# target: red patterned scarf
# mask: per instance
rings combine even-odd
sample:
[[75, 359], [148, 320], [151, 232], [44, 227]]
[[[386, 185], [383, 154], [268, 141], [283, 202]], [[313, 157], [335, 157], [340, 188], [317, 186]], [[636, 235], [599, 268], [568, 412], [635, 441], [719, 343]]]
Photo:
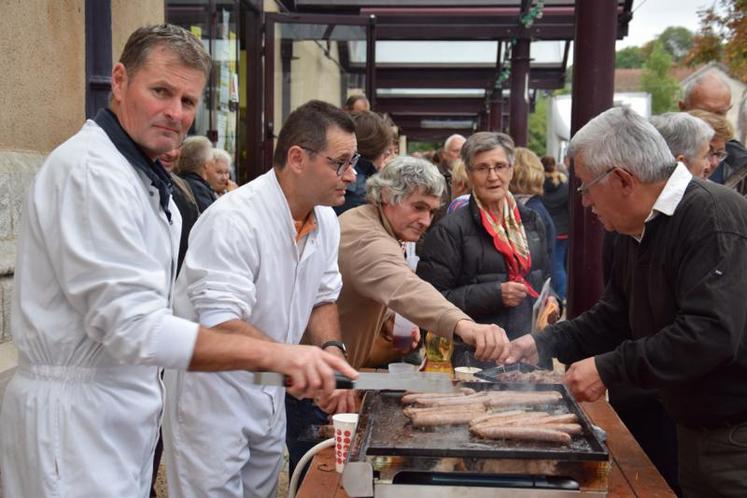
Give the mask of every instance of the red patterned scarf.
[[480, 211], [482, 225], [491, 236], [496, 250], [503, 255], [508, 273], [508, 280], [523, 283], [527, 289], [528, 294], [534, 298], [538, 297], [538, 293], [525, 278], [531, 268], [531, 258], [526, 235], [515, 199], [511, 193], [507, 192], [502, 208], [502, 217], [496, 217], [482, 206], [476, 195], [472, 194]]

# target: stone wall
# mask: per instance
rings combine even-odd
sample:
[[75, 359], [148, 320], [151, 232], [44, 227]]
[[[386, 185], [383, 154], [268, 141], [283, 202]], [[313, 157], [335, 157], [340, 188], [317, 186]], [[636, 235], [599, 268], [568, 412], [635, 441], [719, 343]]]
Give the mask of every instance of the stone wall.
[[0, 309], [1, 313], [0, 326], [0, 343], [8, 341], [10, 337], [10, 308], [14, 267], [15, 261], [16, 241], [25, 194], [44, 159], [44, 155], [37, 152], [29, 152], [0, 150]]

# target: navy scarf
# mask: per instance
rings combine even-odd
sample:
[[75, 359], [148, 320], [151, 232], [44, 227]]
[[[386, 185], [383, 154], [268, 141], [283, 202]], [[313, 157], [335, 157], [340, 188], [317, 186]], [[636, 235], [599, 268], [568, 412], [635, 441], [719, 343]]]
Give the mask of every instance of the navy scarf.
[[107, 134], [109, 138], [118, 150], [134, 168], [147, 176], [151, 181], [152, 186], [159, 191], [159, 202], [169, 222], [172, 223], [172, 216], [169, 207], [169, 201], [173, 191], [173, 185], [169, 174], [158, 160], [152, 162], [121, 126], [115, 114], [110, 109], [100, 109], [94, 120]]

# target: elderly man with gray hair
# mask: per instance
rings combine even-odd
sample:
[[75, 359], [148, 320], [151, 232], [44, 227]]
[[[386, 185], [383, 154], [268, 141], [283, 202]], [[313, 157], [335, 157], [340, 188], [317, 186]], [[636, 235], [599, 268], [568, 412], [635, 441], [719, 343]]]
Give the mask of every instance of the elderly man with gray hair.
[[513, 342], [509, 361], [538, 361], [539, 357], [554, 356], [571, 366], [564, 380], [579, 401], [596, 401], [608, 387], [629, 386], [656, 390], [666, 409], [677, 424], [680, 483], [685, 496], [746, 496], [747, 484], [747, 383], [735, 380], [747, 378], [747, 308], [742, 304], [747, 293], [747, 200], [723, 186], [693, 178], [684, 165], [677, 164], [660, 134], [651, 124], [628, 108], [613, 108], [594, 118], [573, 137], [569, 150], [577, 177], [583, 182], [578, 189], [585, 207], [590, 207], [606, 228], [624, 235], [615, 250], [611, 276], [602, 298], [590, 310], [571, 320], [555, 324], [534, 335], [526, 335]]
[[505, 331], [496, 325], [477, 324], [467, 315], [447, 300], [432, 286], [418, 277], [408, 265], [403, 254], [403, 243], [417, 241], [429, 226], [434, 213], [440, 206], [445, 185], [443, 178], [435, 166], [428, 161], [407, 156], [400, 156], [367, 182], [367, 195], [369, 204], [352, 209], [340, 216], [341, 234], [339, 265], [343, 280], [343, 288], [338, 302], [343, 338], [348, 347], [349, 362], [356, 368], [366, 365], [377, 335], [388, 328], [386, 322], [392, 318], [392, 311], [398, 313], [422, 328], [430, 330], [441, 336], [451, 338], [455, 336], [476, 349], [476, 356], [482, 360], [502, 360], [508, 351]]
[[670, 112], [650, 117], [650, 121], [665, 140], [676, 160], [682, 162], [695, 177], [706, 179], [711, 172], [709, 159], [711, 155], [710, 142], [714, 134], [714, 129], [703, 120], [684, 112]]

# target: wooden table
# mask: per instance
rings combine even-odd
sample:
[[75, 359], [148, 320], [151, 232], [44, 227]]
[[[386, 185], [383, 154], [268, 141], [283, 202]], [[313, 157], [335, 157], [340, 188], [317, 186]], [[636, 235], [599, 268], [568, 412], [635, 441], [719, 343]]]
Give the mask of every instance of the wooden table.
[[[607, 443], [612, 463], [609, 476], [608, 489], [610, 497], [644, 497], [649, 498], [676, 497], [672, 491], [611, 407], [606, 401], [600, 400], [594, 403], [581, 403], [582, 407], [594, 424], [603, 428], [607, 433]], [[297, 494], [297, 498], [350, 498], [340, 485], [341, 475], [335, 472], [333, 448], [328, 448], [315, 456], [305, 479]]]

